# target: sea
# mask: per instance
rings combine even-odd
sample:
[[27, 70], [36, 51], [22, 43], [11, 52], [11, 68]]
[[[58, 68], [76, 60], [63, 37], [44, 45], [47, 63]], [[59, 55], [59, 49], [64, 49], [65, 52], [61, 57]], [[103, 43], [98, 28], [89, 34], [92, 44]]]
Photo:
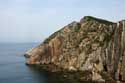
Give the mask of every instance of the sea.
[[54, 75], [54, 73], [51, 73], [46, 71], [39, 68], [37, 68], [33, 66], [29, 66], [25, 64], [26, 60], [26, 58], [24, 56], [25, 52], [30, 49], [40, 44], [38, 43], [0, 43], [0, 83], [72, 83], [71, 81], [63, 79], [59, 79], [58, 77], [59, 77], [58, 75]]

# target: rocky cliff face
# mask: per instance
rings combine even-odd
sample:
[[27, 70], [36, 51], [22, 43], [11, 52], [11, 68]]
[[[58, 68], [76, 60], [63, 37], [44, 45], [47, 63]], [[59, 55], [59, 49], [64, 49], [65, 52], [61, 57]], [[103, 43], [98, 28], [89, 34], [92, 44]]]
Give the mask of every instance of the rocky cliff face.
[[116, 23], [110, 22], [105, 20], [99, 19], [90, 16], [86, 16], [79, 21], [81, 22], [73, 22], [69, 24], [60, 30], [51, 35], [50, 37], [46, 39], [43, 43], [36, 47], [30, 50], [25, 54], [28, 59], [26, 63], [29, 64], [35, 64], [42, 65], [44, 64], [49, 65], [47, 64], [55, 65], [63, 69], [75, 71], [87, 71], [91, 72], [92, 76], [91, 77], [92, 80], [99, 80], [104, 79], [102, 75], [101, 76], [101, 72], [106, 72], [115, 80], [125, 81], [125, 21], [120, 21]]

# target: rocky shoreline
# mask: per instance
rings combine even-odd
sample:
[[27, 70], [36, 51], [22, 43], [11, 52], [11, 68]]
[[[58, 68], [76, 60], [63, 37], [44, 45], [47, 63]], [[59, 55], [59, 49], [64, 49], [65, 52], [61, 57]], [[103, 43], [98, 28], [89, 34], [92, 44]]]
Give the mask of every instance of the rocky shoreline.
[[[72, 83], [118, 83], [118, 81], [114, 80], [109, 76], [111, 75], [107, 75], [109, 74], [105, 72], [99, 73], [104, 77], [102, 78], [106, 80], [99, 80], [95, 81], [97, 80], [93, 81], [92, 78], [92, 72], [90, 71], [73, 71], [65, 70], [62, 68], [58, 68], [58, 66], [50, 64], [48, 65], [31, 65], [27, 64], [28, 66], [36, 68], [40, 70], [48, 72], [52, 74], [53, 75], [55, 75], [53, 77], [57, 78], [58, 77], [60, 79], [64, 80], [68, 80]], [[123, 83], [125, 82], [121, 82], [119, 83]]]
[[[108, 79], [108, 83], [110, 82], [109, 80], [114, 83], [114, 79], [115, 81], [116, 82], [125, 81], [125, 31], [125, 22], [124, 20], [117, 22], [116, 23], [101, 19], [90, 16], [86, 16], [80, 20], [80, 22], [75, 21], [69, 24], [58, 31], [54, 33], [38, 46], [33, 48], [25, 53], [25, 57], [27, 57], [27, 61], [26, 64], [31, 65], [37, 65], [42, 66], [43, 69], [48, 70], [52, 72], [73, 72], [73, 75], [71, 74], [74, 79], [77, 79], [82, 78], [82, 81], [102, 82], [106, 82]], [[68, 76], [68, 74], [64, 77], [68, 78], [70, 74]]]

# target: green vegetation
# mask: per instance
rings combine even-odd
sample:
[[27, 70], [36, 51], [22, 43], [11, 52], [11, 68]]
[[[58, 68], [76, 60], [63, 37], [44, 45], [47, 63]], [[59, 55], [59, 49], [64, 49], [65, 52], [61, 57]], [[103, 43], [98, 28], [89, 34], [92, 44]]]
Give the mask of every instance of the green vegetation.
[[109, 21], [97, 18], [90, 16], [86, 16], [85, 15], [84, 20], [89, 21], [93, 20], [97, 21], [101, 23], [108, 24], [115, 24], [113, 22], [109, 22]]

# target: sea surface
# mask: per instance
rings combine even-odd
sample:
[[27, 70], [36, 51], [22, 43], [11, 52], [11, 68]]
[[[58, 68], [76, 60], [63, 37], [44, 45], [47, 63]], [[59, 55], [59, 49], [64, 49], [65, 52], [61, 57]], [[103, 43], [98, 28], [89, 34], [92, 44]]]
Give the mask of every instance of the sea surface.
[[31, 48], [38, 45], [38, 43], [0, 43], [0, 83], [71, 83], [67, 80], [62, 79], [58, 79], [58, 76], [51, 73], [49, 73], [45, 71], [38, 68], [33, 67], [25, 65], [25, 62], [26, 60], [24, 56], [24, 53]]

